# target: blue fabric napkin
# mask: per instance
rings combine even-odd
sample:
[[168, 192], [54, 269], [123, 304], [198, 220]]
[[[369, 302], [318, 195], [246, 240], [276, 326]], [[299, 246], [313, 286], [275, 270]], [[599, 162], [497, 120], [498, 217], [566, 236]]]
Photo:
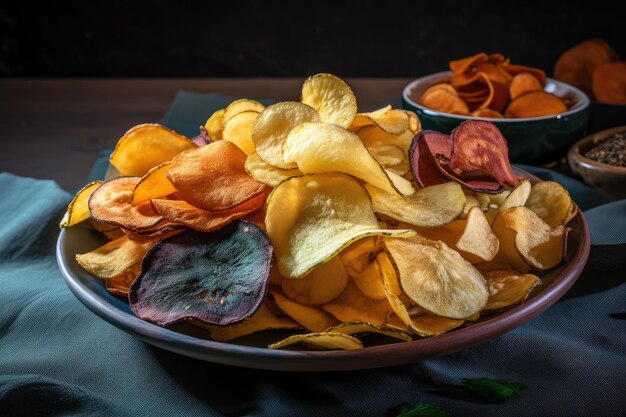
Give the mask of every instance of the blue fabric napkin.
[[[54, 251], [59, 220], [71, 196], [53, 182], [23, 178], [6, 173], [0, 174], [0, 381], [0, 416], [296, 416], [382, 416], [398, 404], [422, 401], [444, 408], [454, 416], [622, 416], [626, 389], [626, 288], [624, 277], [626, 263], [626, 200], [605, 204], [599, 196], [579, 182], [549, 171], [523, 166], [536, 175], [562, 183], [586, 212], [593, 240], [590, 258], [583, 274], [565, 297], [532, 321], [490, 342], [447, 356], [403, 366], [375, 370], [329, 373], [286, 373], [236, 368], [198, 361], [152, 347], [106, 323], [84, 307], [68, 290], [57, 268]], [[231, 99], [220, 96], [180, 93], [163, 123], [187, 135], [194, 135], [209, 113]], [[483, 376], [520, 382], [527, 386], [520, 396], [501, 404], [486, 404], [442, 388], [459, 382], [460, 378]], [[106, 162], [96, 166], [93, 175], [102, 176]]]

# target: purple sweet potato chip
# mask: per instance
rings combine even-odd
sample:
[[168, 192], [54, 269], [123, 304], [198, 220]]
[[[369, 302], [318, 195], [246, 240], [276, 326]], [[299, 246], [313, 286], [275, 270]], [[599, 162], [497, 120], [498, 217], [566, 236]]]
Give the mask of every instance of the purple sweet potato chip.
[[409, 160], [413, 176], [417, 183], [422, 187], [440, 184], [451, 181], [439, 170], [436, 156], [439, 155], [449, 157], [452, 149], [451, 140], [449, 135], [429, 130], [423, 130], [414, 138], [409, 150]]

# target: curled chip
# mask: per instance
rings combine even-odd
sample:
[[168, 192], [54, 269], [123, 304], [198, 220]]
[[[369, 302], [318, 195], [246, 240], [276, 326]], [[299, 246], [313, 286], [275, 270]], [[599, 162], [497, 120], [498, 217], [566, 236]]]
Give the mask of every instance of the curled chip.
[[352, 350], [364, 348], [359, 339], [346, 334], [335, 332], [324, 332], [320, 333], [315, 333], [299, 335], [294, 335], [272, 344], [267, 347], [270, 349], [276, 349], [295, 344], [303, 344], [313, 349], [326, 350]]
[[152, 240], [144, 242], [136, 242], [129, 239], [125, 236], [116, 240], [109, 242], [95, 250], [84, 254], [76, 254], [76, 261], [86, 270], [93, 275], [102, 279], [107, 279], [117, 277], [135, 264], [141, 261], [146, 252], [157, 242]]
[[119, 275], [114, 277], [105, 279], [105, 286], [108, 292], [112, 294], [127, 298], [129, 291], [130, 287], [140, 272], [141, 268], [141, 262], [138, 262], [130, 267]]
[[357, 112], [357, 105], [355, 95], [350, 88], [344, 81], [333, 75], [325, 73], [321, 73], [310, 77], [303, 84], [301, 96], [301, 102], [315, 109], [320, 115], [321, 121], [334, 124], [347, 129], [352, 123]]
[[225, 109], [219, 109], [212, 114], [206, 122], [204, 126], [208, 135], [212, 141], [217, 141], [223, 139], [223, 121], [224, 117]]
[[535, 76], [530, 73], [526, 72], [522, 72], [515, 75], [513, 78], [509, 87], [509, 93], [511, 100], [530, 92], [537, 91], [543, 91], [543, 85]]
[[287, 278], [298, 278], [305, 275], [316, 266], [329, 260], [351, 243], [366, 236], [377, 235], [408, 237], [416, 233], [411, 230], [381, 230], [372, 209], [370, 199], [365, 188], [354, 179], [346, 175], [337, 173], [326, 173], [296, 177], [286, 180], [273, 190], [268, 199], [266, 221], [267, 232], [272, 242], [281, 274]]
[[502, 270], [500, 271], [487, 271], [483, 272], [489, 292], [489, 297], [484, 310], [489, 311], [498, 311], [518, 304], [524, 301], [535, 287], [543, 283], [537, 276], [530, 274], [526, 274], [511, 270]]
[[251, 154], [255, 151], [255, 147], [252, 141], [252, 127], [259, 113], [255, 111], [244, 111], [233, 116], [225, 123], [223, 131], [223, 139], [232, 142], [244, 152], [247, 154]]
[[406, 157], [412, 141], [415, 134], [409, 129], [397, 135], [391, 134], [386, 132], [377, 126], [365, 126], [358, 130], [356, 133], [364, 144], [368, 149], [384, 146], [395, 146], [403, 150]]
[[493, 223], [492, 228], [500, 243], [500, 251], [497, 256], [503, 256], [517, 271], [526, 272], [531, 268], [539, 270], [549, 269], [561, 263], [566, 251], [567, 236], [569, 229], [560, 225], [552, 228], [530, 209], [523, 206], [508, 209], [498, 213]]
[[144, 203], [156, 198], [160, 198], [176, 192], [175, 188], [167, 178], [167, 174], [171, 167], [171, 163], [168, 161], [151, 169], [147, 174], [142, 177], [134, 189], [131, 204], [134, 206]]
[[494, 234], [486, 217], [479, 207], [475, 207], [470, 209], [463, 233], [456, 242], [455, 246], [461, 253], [464, 258], [473, 264], [476, 263], [490, 261], [495, 257], [499, 249], [499, 242], [497, 236]]
[[314, 268], [305, 276], [299, 279], [282, 279], [281, 283], [281, 287], [286, 296], [299, 303], [309, 305], [314, 305], [325, 304], [334, 300], [342, 293], [348, 282], [348, 276], [345, 268], [340, 258], [336, 256], [329, 261]]
[[577, 210], [576, 206], [566, 189], [556, 182], [550, 181], [544, 181], [533, 185], [525, 205], [529, 208], [551, 227], [556, 227], [560, 225], [564, 225], [572, 219]]
[[373, 125], [377, 126], [389, 134], [398, 135], [408, 130], [410, 126], [409, 121], [409, 114], [403, 110], [399, 109], [392, 109], [391, 105], [387, 106], [372, 112], [364, 113], [357, 113], [350, 127], [351, 131], [355, 132], [362, 127]]
[[552, 115], [566, 112], [567, 108], [563, 101], [555, 95], [542, 91], [535, 91], [524, 94], [518, 97], [509, 104], [505, 112], [505, 117], [512, 118], [526, 118]]
[[530, 194], [531, 190], [531, 185], [529, 180], [523, 180], [513, 189], [508, 194], [498, 209], [498, 211], [504, 211], [510, 208], [524, 206]]
[[261, 103], [255, 100], [247, 99], [239, 99], [232, 102], [225, 108], [224, 113], [222, 119], [222, 126], [225, 127], [228, 122], [236, 115], [243, 112], [252, 111], [259, 113], [265, 109], [265, 106]]
[[404, 161], [405, 157], [403, 150], [397, 146], [393, 145], [382, 145], [378, 146], [367, 148], [370, 153], [379, 164], [384, 167], [388, 167], [395, 166], [400, 164]]
[[367, 150], [358, 136], [336, 125], [327, 123], [304, 123], [292, 130], [284, 145], [284, 156], [286, 161], [297, 163], [299, 169], [305, 173], [343, 172], [354, 176], [389, 192], [410, 195], [415, 191], [407, 180], [394, 174], [386, 172]]
[[439, 316], [455, 319], [463, 319], [481, 311], [487, 301], [488, 293], [484, 279], [478, 270], [467, 261], [457, 252], [451, 249], [443, 242], [426, 239], [418, 235], [408, 239], [385, 239], [386, 249], [397, 270], [401, 286], [404, 292], [415, 304]]
[[174, 186], [183, 200], [196, 207], [204, 210], [215, 211], [227, 210], [243, 203], [248, 200], [265, 192], [266, 186], [250, 177], [245, 170], [246, 154], [235, 145], [227, 141], [219, 141], [181, 154], [172, 160], [172, 165], [167, 177]]
[[411, 341], [412, 337], [408, 334], [404, 332], [390, 330], [386, 330], [374, 324], [365, 322], [346, 322], [328, 329], [327, 331], [346, 334], [350, 335], [368, 333], [373, 333], [380, 334], [397, 339], [405, 341]]
[[333, 315], [342, 322], [350, 322], [355, 321], [372, 323], [376, 325], [382, 326], [386, 320], [387, 314], [391, 309], [386, 299], [380, 300], [374, 300], [365, 296], [353, 282], [348, 282], [347, 286], [340, 296], [330, 303], [324, 305], [322, 308]]
[[382, 300], [386, 298], [383, 286], [381, 275], [376, 262], [371, 262], [364, 267], [362, 271], [351, 276], [352, 280], [363, 294], [367, 297], [374, 300]]
[[409, 150], [409, 159], [413, 176], [416, 182], [422, 187], [426, 187], [443, 183], [448, 182], [448, 178], [439, 170], [437, 158], [439, 155], [448, 157], [452, 151], [452, 143], [449, 135], [429, 130], [422, 130], [413, 140]]
[[347, 269], [350, 276], [354, 275], [354, 272], [362, 272], [366, 266], [372, 261], [378, 253], [384, 249], [380, 240], [375, 236], [371, 236], [360, 239], [351, 244], [340, 253], [340, 257]]
[[307, 329], [314, 332], [322, 332], [329, 328], [334, 326], [339, 323], [334, 317], [318, 307], [312, 307], [303, 305], [289, 299], [283, 295], [276, 292], [271, 292], [272, 295], [276, 304], [281, 311]]
[[372, 206], [374, 211], [405, 223], [420, 227], [437, 227], [452, 222], [462, 213], [465, 202], [465, 196], [460, 186], [452, 181], [444, 184], [430, 186], [419, 190], [410, 196], [400, 196], [386, 192], [367, 183], [366, 188], [372, 200]]
[[275, 187], [285, 180], [292, 177], [304, 175], [298, 168], [285, 170], [277, 168], [263, 160], [257, 153], [252, 153], [246, 158], [245, 168], [249, 175], [256, 180], [271, 187]]
[[283, 154], [283, 145], [288, 135], [292, 129], [305, 122], [320, 122], [320, 117], [317, 111], [308, 105], [297, 102], [280, 102], [267, 107], [258, 117], [255, 121], [252, 127], [252, 141], [260, 158], [276, 168], [285, 169], [291, 169], [296, 168], [296, 164], [285, 161]]
[[[451, 114], [468, 115], [470, 111], [467, 105], [455, 90], [448, 84], [437, 84], [426, 90], [419, 100], [419, 104], [425, 107], [445, 113]], [[451, 88], [446, 88], [442, 86], [448, 86]]]
[[71, 201], [68, 206], [67, 210], [60, 223], [60, 228], [65, 228], [73, 226], [91, 217], [88, 204], [89, 200], [94, 191], [102, 184], [102, 181], [95, 181], [88, 184], [79, 191]]
[[272, 248], [265, 233], [252, 223], [236, 221], [215, 232], [207, 233], [192, 231], [163, 240], [148, 252], [143, 260], [141, 273], [131, 287], [129, 298], [131, 310], [140, 318], [163, 326], [193, 318], [209, 324], [222, 326], [238, 323], [253, 315], [261, 305], [267, 291], [270, 265], [272, 257]]
[[145, 203], [135, 206], [131, 204], [133, 195], [133, 191], [141, 179], [138, 177], [119, 177], [102, 184], [95, 190], [89, 199], [89, 210], [92, 218], [99, 222], [120, 226], [130, 230], [135, 231], [150, 229], [158, 225], [164, 219], [154, 209], [150, 202]]
[[143, 176], [152, 168], [170, 160], [183, 151], [197, 147], [191, 140], [159, 124], [143, 124], [130, 128], [117, 143], [115, 149], [110, 157], [110, 163], [123, 176]]
[[292, 320], [285, 318], [278, 318], [267, 306], [264, 302], [255, 313], [249, 318], [238, 324], [222, 327], [209, 325], [197, 320], [191, 320], [190, 322], [195, 325], [209, 331], [213, 340], [220, 341], [229, 341], [237, 338], [264, 330], [275, 329], [296, 329], [301, 327]]

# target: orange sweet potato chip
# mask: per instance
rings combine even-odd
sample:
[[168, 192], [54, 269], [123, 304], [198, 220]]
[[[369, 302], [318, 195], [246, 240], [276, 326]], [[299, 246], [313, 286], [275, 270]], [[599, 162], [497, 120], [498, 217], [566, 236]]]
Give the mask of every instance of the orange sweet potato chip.
[[245, 163], [247, 155], [235, 145], [228, 141], [218, 141], [208, 145], [181, 153], [173, 159], [167, 177], [176, 189], [182, 199], [197, 208], [210, 211], [219, 211], [231, 209], [261, 194], [266, 190], [266, 186], [250, 177], [245, 170]]
[[569, 83], [581, 89], [588, 94], [592, 94], [592, 77], [596, 68], [603, 64], [616, 61], [619, 57], [607, 43], [600, 39], [591, 39], [574, 46], [561, 55], [557, 61], [554, 70], [554, 77], [559, 80]]
[[620, 104], [626, 104], [626, 62], [621, 61], [603, 64], [597, 67], [593, 73], [592, 80], [592, 84], [593, 92], [597, 100], [607, 103]]
[[127, 297], [130, 287], [140, 272], [141, 268], [141, 262], [138, 262], [119, 275], [105, 280], [105, 286], [108, 292], [112, 294], [117, 295], [123, 297]]
[[510, 60], [506, 60], [500, 64], [498, 64], [502, 69], [513, 77], [520, 73], [529, 73], [533, 75], [540, 82], [542, 86], [545, 86], [547, 79], [544, 71], [540, 69], [526, 66], [522, 65], [517, 65], [510, 64]]
[[482, 108], [476, 110], [471, 113], [471, 115], [475, 117], [486, 118], [503, 118], [504, 116], [499, 112], [495, 110], [493, 110], [489, 108]]
[[515, 75], [512, 80], [509, 89], [509, 93], [511, 100], [513, 100], [518, 97], [524, 94], [535, 91], [543, 91], [543, 87], [541, 83], [535, 76], [530, 73], [526, 72], [522, 72]]
[[431, 89], [427, 90], [420, 100], [420, 104], [428, 108], [446, 113], [455, 114], [460, 114], [465, 115], [469, 114], [469, 109], [466, 103], [458, 95], [455, 90], [454, 94], [446, 88], [440, 88], [432, 89], [432, 86]]
[[479, 53], [470, 57], [457, 60], [450, 61], [449, 64], [450, 70], [456, 75], [465, 73], [478, 64], [484, 62], [488, 62], [489, 56], [485, 53]]
[[505, 112], [505, 117], [523, 118], [544, 116], [562, 113], [567, 111], [567, 108], [561, 99], [552, 94], [541, 91], [532, 92], [518, 97], [510, 103]]

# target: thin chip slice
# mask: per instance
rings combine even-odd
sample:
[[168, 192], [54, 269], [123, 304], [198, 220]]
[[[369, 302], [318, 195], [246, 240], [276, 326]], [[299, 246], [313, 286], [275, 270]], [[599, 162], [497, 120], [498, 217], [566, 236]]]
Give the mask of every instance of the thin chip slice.
[[118, 276], [137, 263], [140, 262], [149, 249], [153, 247], [156, 242], [152, 240], [144, 242], [137, 242], [130, 240], [126, 236], [110, 242], [88, 253], [76, 255], [76, 261], [88, 272], [98, 278], [103, 279], [113, 278]]
[[347, 267], [349, 275], [355, 275], [349, 273], [352, 271], [357, 272], [362, 272], [367, 265], [372, 261], [373, 261], [377, 254], [384, 249], [381, 243], [382, 241], [375, 236], [371, 236], [360, 239], [351, 244], [340, 253], [340, 257], [346, 267]]
[[409, 114], [400, 109], [391, 109], [393, 108], [389, 105], [385, 107], [372, 112], [364, 113], [357, 113], [354, 120], [350, 126], [350, 130], [355, 132], [363, 126], [376, 125], [389, 134], [398, 135], [409, 129]]
[[216, 211], [227, 210], [265, 192], [266, 186], [250, 177], [245, 170], [246, 154], [235, 145], [228, 141], [223, 140], [181, 154], [172, 160], [172, 165], [167, 177], [177, 190], [181, 198], [197, 208], [210, 211]]
[[478, 270], [456, 252], [440, 241], [433, 241], [417, 235], [409, 239], [385, 239], [385, 245], [392, 261], [397, 269], [400, 283], [403, 290], [414, 303], [436, 315], [456, 319], [463, 319], [472, 315], [481, 310], [487, 302], [488, 293], [484, 279]]
[[252, 153], [246, 158], [245, 168], [249, 175], [256, 180], [271, 187], [276, 187], [282, 182], [291, 177], [305, 175], [297, 168], [294, 169], [284, 170], [271, 165], [262, 159], [260, 157], [257, 153]]
[[399, 221], [420, 227], [434, 227], [450, 223], [462, 213], [465, 202], [465, 196], [460, 186], [452, 181], [444, 184], [430, 186], [419, 190], [412, 195], [404, 197], [386, 192], [370, 184], [366, 184], [366, 188], [372, 200], [373, 210], [377, 213], [383, 214]]
[[384, 167], [388, 167], [395, 166], [401, 164], [405, 160], [405, 156], [404, 151], [400, 148], [394, 145], [383, 145], [369, 148], [367, 149], [370, 153], [379, 164]]
[[334, 317], [325, 311], [318, 307], [312, 307], [303, 305], [291, 300], [282, 294], [273, 291], [271, 294], [279, 309], [285, 314], [310, 331], [315, 332], [322, 332], [329, 328], [334, 326], [339, 323]]
[[518, 304], [524, 301], [535, 287], [543, 283], [536, 275], [530, 274], [525, 274], [512, 270], [505, 270], [503, 271], [487, 271], [483, 272], [489, 292], [489, 298], [484, 310], [487, 311], [498, 311]]
[[401, 237], [409, 237], [416, 233], [410, 229], [390, 230], [380, 229], [376, 218], [372, 210], [369, 196], [364, 187], [353, 178], [340, 173], [329, 173], [300, 176], [288, 179], [275, 188], [268, 198], [266, 221], [267, 232], [273, 244], [280, 273], [287, 278], [297, 278], [305, 275], [316, 266], [329, 260], [350, 244], [366, 236], [381, 235]]
[[223, 139], [223, 122], [225, 111], [225, 109], [219, 109], [212, 114], [206, 122], [204, 126], [208, 134], [212, 141], [217, 141]]
[[460, 251], [462, 256], [472, 264], [490, 261], [495, 257], [499, 249], [499, 242], [497, 237], [491, 229], [490, 224], [482, 211], [479, 207], [475, 207], [470, 210], [464, 230], [462, 234], [455, 244], [455, 248]]
[[558, 183], [551, 181], [543, 181], [532, 186], [529, 196], [524, 205], [529, 208], [551, 227], [554, 227], [565, 224], [572, 218], [571, 214], [572, 206], [576, 208], [567, 190]]
[[349, 322], [356, 321], [372, 323], [381, 326], [385, 323], [387, 315], [391, 309], [386, 299], [380, 300], [374, 300], [365, 296], [351, 280], [341, 295], [330, 303], [324, 305], [322, 308], [333, 315], [341, 322]]
[[508, 105], [505, 112], [505, 117], [516, 118], [527, 118], [547, 116], [563, 113], [567, 111], [567, 107], [561, 99], [554, 95], [543, 91], [535, 91], [519, 96]]
[[386, 297], [380, 272], [376, 262], [371, 262], [364, 267], [362, 271], [351, 276], [352, 280], [363, 294], [367, 297], [374, 300], [384, 300]]
[[508, 194], [498, 209], [499, 212], [504, 211], [510, 208], [524, 206], [531, 192], [531, 185], [529, 180], [523, 180], [513, 189]]
[[89, 200], [94, 191], [102, 184], [102, 181], [97, 180], [88, 184], [79, 191], [71, 201], [68, 206], [67, 210], [60, 223], [60, 228], [65, 228], [70, 227], [90, 218], [90, 213], [88, 203]]
[[305, 276], [299, 279], [283, 279], [281, 283], [281, 287], [285, 295], [291, 299], [299, 303], [309, 305], [316, 305], [325, 304], [334, 300], [343, 292], [348, 282], [348, 275], [344, 266], [339, 256], [335, 256], [329, 261], [314, 268]]
[[252, 138], [252, 127], [259, 114], [257, 111], [245, 111], [236, 114], [226, 121], [223, 130], [223, 139], [231, 142], [238, 146], [243, 151], [247, 154], [255, 153], [255, 147]]
[[249, 111], [253, 111], [258, 113], [262, 112], [266, 108], [263, 104], [255, 100], [247, 99], [239, 99], [232, 102], [225, 108], [224, 114], [222, 120], [222, 125], [225, 126], [231, 118], [240, 113]]
[[415, 133], [409, 129], [397, 135], [388, 133], [377, 126], [366, 126], [359, 129], [356, 133], [364, 144], [369, 149], [384, 146], [395, 146], [403, 150], [405, 156], [408, 156], [408, 152]]
[[164, 326], [188, 319], [197, 319], [208, 324], [224, 326], [238, 323], [253, 315], [261, 305], [267, 290], [272, 252], [272, 248], [265, 233], [252, 223], [237, 221], [215, 232], [203, 233], [192, 231], [163, 240], [149, 251], [143, 260], [141, 273], [131, 287], [129, 298], [131, 310], [140, 318]]
[[592, 80], [592, 86], [593, 92], [597, 100], [606, 103], [622, 105], [626, 104], [626, 62], [622, 61], [601, 64], [594, 70]]
[[131, 204], [134, 206], [144, 203], [156, 198], [162, 198], [177, 191], [167, 178], [167, 174], [171, 167], [171, 162], [168, 161], [151, 169], [138, 183], [134, 189]]
[[407, 113], [409, 117], [409, 129], [414, 135], [418, 133], [421, 129], [421, 122], [415, 112], [409, 110], [405, 110]]
[[522, 72], [515, 75], [513, 78], [509, 87], [509, 92], [511, 100], [513, 100], [518, 97], [524, 94], [535, 91], [543, 91], [543, 85], [535, 76], [530, 73], [526, 72]]
[[175, 132], [159, 124], [142, 124], [129, 129], [117, 143], [115, 149], [110, 157], [110, 164], [116, 168], [121, 176], [143, 176], [152, 168], [170, 160], [183, 151], [197, 147], [190, 139]]
[[298, 335], [294, 335], [272, 344], [267, 347], [270, 349], [277, 349], [296, 344], [303, 344], [310, 348], [322, 350], [354, 350], [364, 348], [360, 340], [352, 336], [346, 334], [340, 333], [322, 332], [324, 333], [315, 333]]
[[128, 297], [130, 287], [140, 272], [142, 263], [138, 262], [119, 275], [114, 277], [105, 279], [105, 286], [108, 292], [115, 295], [126, 298]]
[[415, 191], [407, 180], [394, 174], [387, 173], [366, 149], [358, 136], [336, 125], [327, 123], [304, 123], [291, 131], [284, 145], [284, 156], [286, 161], [297, 163], [299, 169], [305, 173], [343, 172], [354, 176], [378, 187], [388, 192], [409, 195]]
[[328, 329], [327, 332], [334, 332], [348, 334], [348, 335], [373, 333], [380, 334], [393, 338], [405, 341], [412, 341], [412, 337], [407, 333], [398, 331], [386, 330], [374, 324], [365, 322], [346, 322]]
[[311, 107], [305, 104], [297, 102], [280, 102], [267, 107], [258, 117], [255, 121], [252, 128], [252, 140], [260, 159], [265, 161], [270, 165], [274, 167], [287, 170], [296, 168], [296, 164], [285, 161], [283, 154], [283, 145], [288, 135], [292, 129], [305, 122], [320, 122], [320, 117], [317, 111]]
[[332, 74], [322, 73], [307, 78], [303, 84], [301, 96], [301, 102], [315, 109], [320, 115], [321, 121], [334, 124], [347, 129], [352, 123], [357, 112], [357, 107], [356, 98], [350, 87], [342, 80]]

